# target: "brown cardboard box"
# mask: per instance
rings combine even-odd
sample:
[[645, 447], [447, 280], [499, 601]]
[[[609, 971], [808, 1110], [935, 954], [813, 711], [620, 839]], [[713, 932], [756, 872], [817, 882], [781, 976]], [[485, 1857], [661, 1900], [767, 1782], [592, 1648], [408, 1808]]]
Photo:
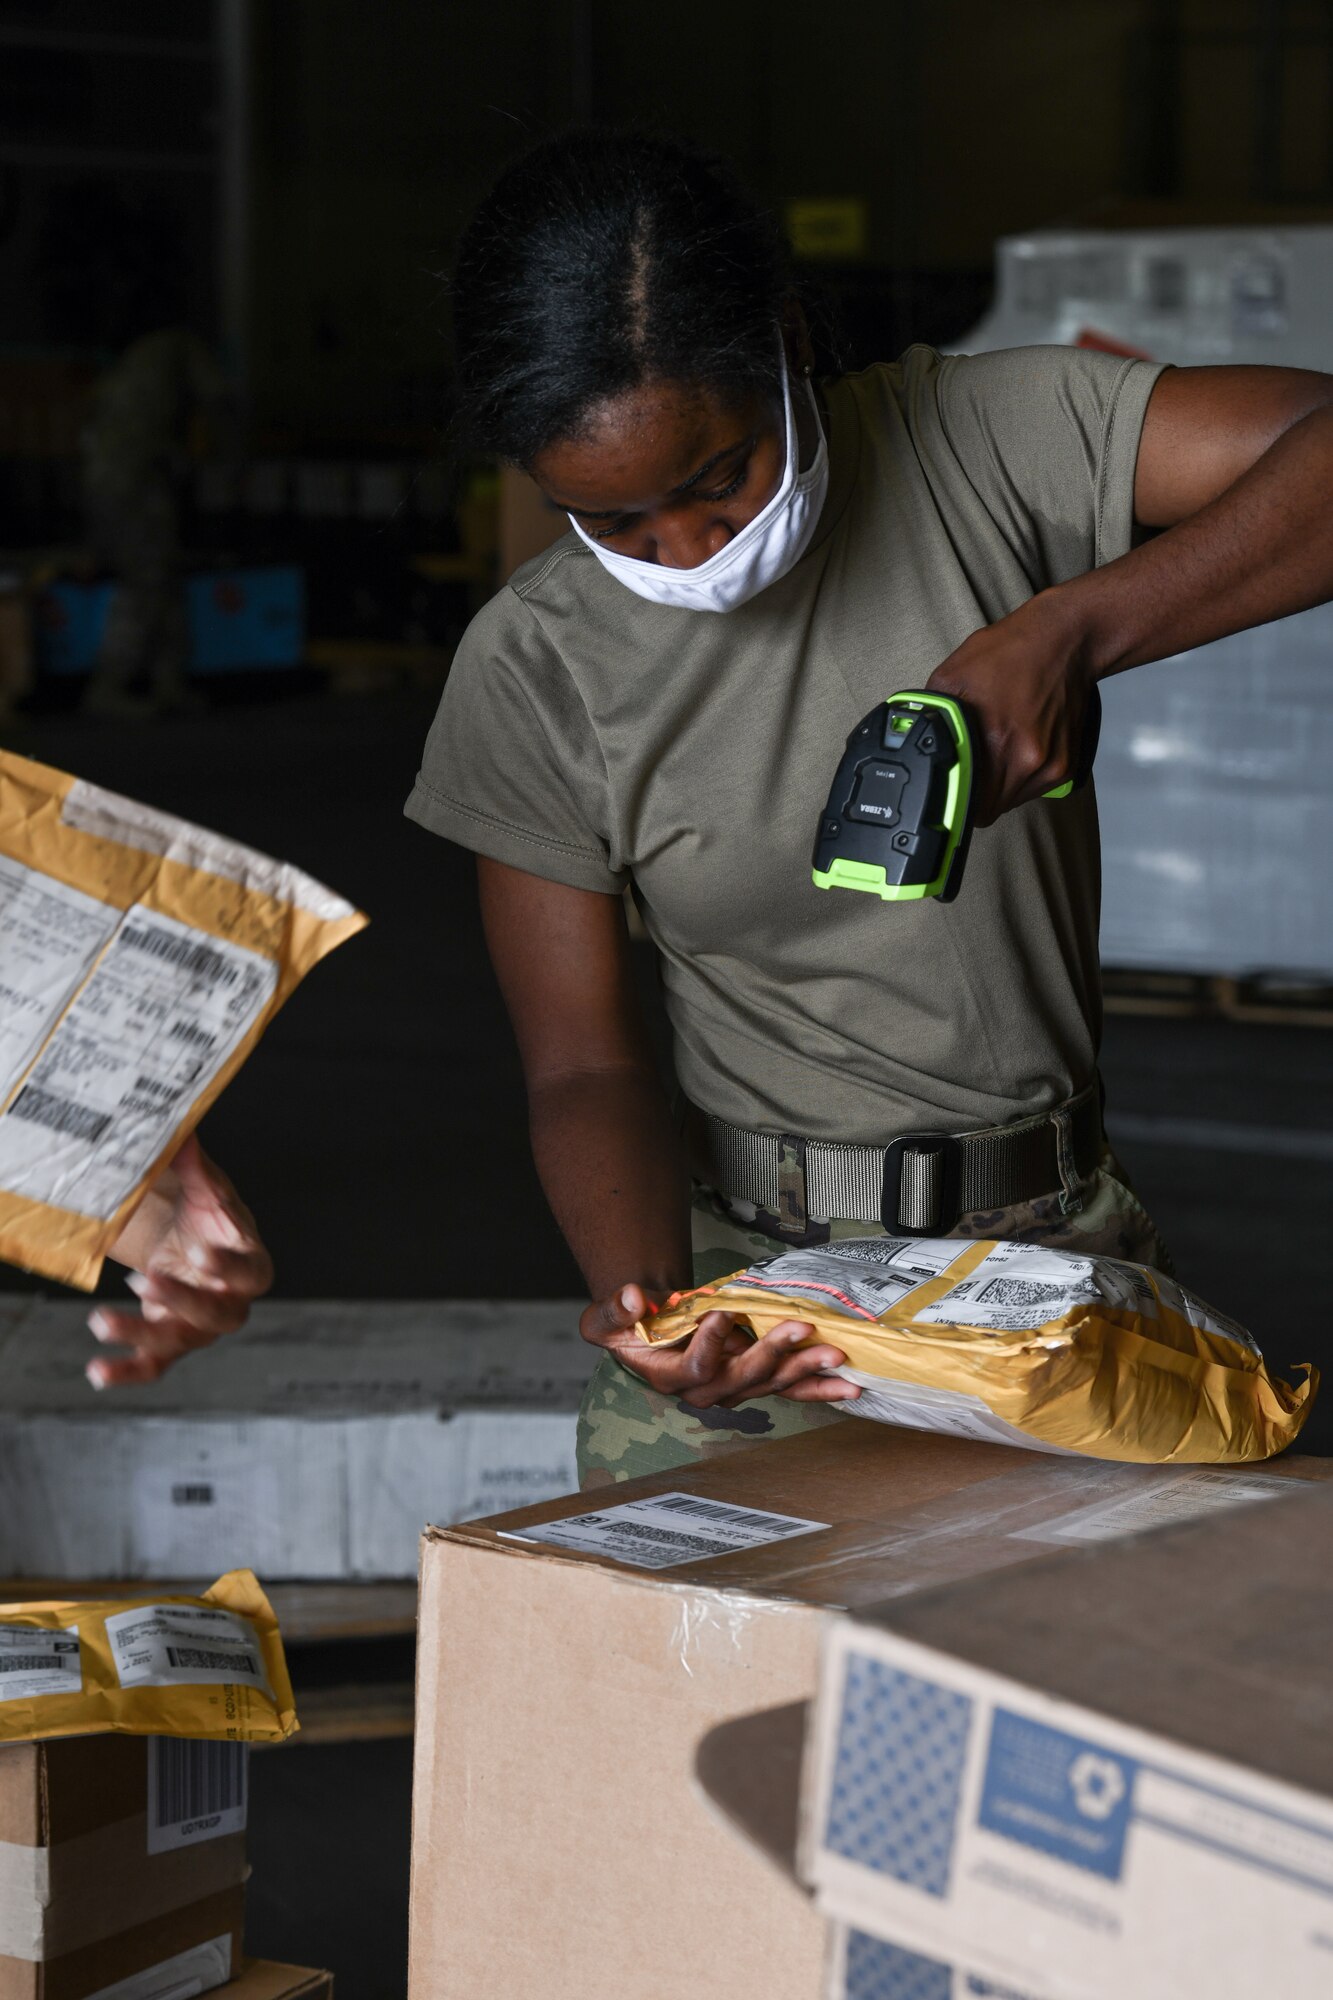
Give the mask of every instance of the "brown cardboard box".
[[79, 2000], [186, 1952], [214, 1945], [191, 1970], [202, 1991], [226, 1978], [240, 1956], [246, 1845], [242, 1830], [210, 1837], [211, 1822], [197, 1821], [185, 1843], [149, 1853], [149, 1739], [111, 1734], [0, 1746], [0, 2000]]
[[230, 1968], [241, 1962], [245, 1890], [239, 1885], [36, 1963], [9, 1957], [0, 1958], [0, 2000], [114, 2000], [161, 2000], [164, 1992], [204, 1993], [227, 1982]]
[[[1291, 1484], [1290, 1497], [1112, 1544], [1055, 1554], [1011, 1577], [984, 1577], [828, 1625], [803, 1774], [798, 1865], [826, 1913], [860, 1939], [859, 1972], [868, 1981], [877, 1942], [916, 1962], [914, 1991], [943, 1991], [947, 1969], [961, 1964], [980, 1990], [1041, 1994], [1044, 2000], [1326, 1999], [1333, 1987], [1333, 1490]], [[835, 1954], [831, 1994], [848, 1991]], [[921, 1783], [924, 1743], [931, 1743], [929, 1785]]]
[[250, 1960], [245, 1963], [238, 1978], [226, 1989], [226, 2000], [333, 2000], [334, 1982], [331, 1973], [262, 1960]]
[[[423, 1542], [413, 1839], [410, 2000], [733, 2000], [738, 1990], [773, 2000], [812, 2000], [820, 1989], [824, 1926], [764, 1857], [746, 1848], [707, 1808], [692, 1779], [698, 1739], [728, 1716], [806, 1698], [814, 1691], [819, 1632], [827, 1609], [873, 1607], [942, 1583], [985, 1573], [1289, 1481], [1325, 1477], [1333, 1467], [1292, 1457], [1243, 1473], [1117, 1465], [852, 1423], [671, 1473], [448, 1530], [429, 1530]], [[527, 1539], [591, 1513], [601, 1526], [555, 1533], [615, 1537], [620, 1550], [681, 1559], [656, 1570]], [[708, 1554], [707, 1535], [744, 1533], [746, 1508], [771, 1523], [758, 1545]], [[786, 1536], [775, 1515], [828, 1526]], [[690, 1496], [664, 1510], [648, 1504], [667, 1495]]]

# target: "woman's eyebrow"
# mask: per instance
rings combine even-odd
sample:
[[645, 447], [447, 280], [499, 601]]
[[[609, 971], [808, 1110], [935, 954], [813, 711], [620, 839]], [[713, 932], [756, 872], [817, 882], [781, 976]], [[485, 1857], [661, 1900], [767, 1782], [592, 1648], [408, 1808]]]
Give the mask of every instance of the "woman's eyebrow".
[[[700, 483], [725, 460], [753, 447], [757, 440], [755, 433], [747, 437], [722, 448], [687, 478], [669, 491], [668, 497], [675, 497], [688, 493]], [[587, 520], [608, 520], [620, 518], [630, 510], [623, 508], [596, 510], [572, 506], [563, 506], [560, 502], [553, 500], [549, 503], [561, 510]]]

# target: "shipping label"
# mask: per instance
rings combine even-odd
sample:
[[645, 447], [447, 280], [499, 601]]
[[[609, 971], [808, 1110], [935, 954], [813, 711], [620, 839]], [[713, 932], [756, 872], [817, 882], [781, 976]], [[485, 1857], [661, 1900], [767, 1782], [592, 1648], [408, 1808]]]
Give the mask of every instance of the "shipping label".
[[121, 911], [0, 854], [0, 1102], [6, 1100], [32, 1062], [56, 1019], [82, 984], [121, 921]]
[[1197, 1519], [1242, 1503], [1291, 1496], [1300, 1489], [1289, 1476], [1204, 1467], [1167, 1472], [1154, 1482], [1111, 1500], [1091, 1503], [1036, 1525], [1013, 1531], [1013, 1538], [1051, 1543], [1076, 1543], [1105, 1541], [1150, 1529]]
[[148, 1738], [147, 1853], [155, 1854], [245, 1830], [248, 1799], [248, 1745], [223, 1741], [201, 1741], [172, 1737]]
[[135, 1608], [106, 1617], [105, 1625], [121, 1687], [244, 1684], [272, 1694], [264, 1670], [258, 1637], [249, 1621], [225, 1610], [163, 1602]]
[[993, 1331], [1036, 1330], [1083, 1305], [1095, 1304], [1102, 1298], [1093, 1261], [1016, 1242], [998, 1243], [965, 1278], [913, 1316], [920, 1325], [956, 1325]]
[[501, 1531], [506, 1539], [543, 1543], [576, 1552], [609, 1557], [631, 1567], [655, 1570], [762, 1547], [791, 1538], [824, 1531], [830, 1524], [714, 1501], [683, 1493], [671, 1493], [628, 1502], [518, 1531]]
[[[136, 906], [129, 912], [0, 1119], [0, 1190], [97, 1218], [112, 1218], [169, 1142], [172, 1134], [258, 1021], [274, 994], [279, 970], [274, 962], [183, 923]], [[49, 1034], [56, 1008], [48, 1007], [41, 1031]]]
[[807, 1298], [830, 1310], [859, 1318], [880, 1319], [916, 1287], [937, 1278], [970, 1246], [965, 1242], [915, 1238], [881, 1237], [843, 1240], [819, 1246], [818, 1250], [790, 1252], [757, 1264], [729, 1282]]
[[82, 1690], [80, 1647], [77, 1627], [55, 1628], [10, 1624], [0, 1625], [0, 1703], [52, 1695], [78, 1695]]

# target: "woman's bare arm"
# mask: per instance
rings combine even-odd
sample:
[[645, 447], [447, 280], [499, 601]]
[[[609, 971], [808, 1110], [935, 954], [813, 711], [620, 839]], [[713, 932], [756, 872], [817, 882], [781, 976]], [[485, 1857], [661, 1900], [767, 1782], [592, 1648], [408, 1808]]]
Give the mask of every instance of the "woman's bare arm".
[[482, 857], [477, 864], [486, 941], [517, 1040], [527, 1086], [533, 1155], [548, 1200], [595, 1301], [582, 1316], [584, 1338], [611, 1349], [655, 1388], [702, 1406], [779, 1393], [820, 1401], [853, 1397], [853, 1386], [820, 1374], [845, 1358], [826, 1345], [796, 1349], [811, 1331], [804, 1322], [787, 1323], [757, 1343], [740, 1334], [725, 1313], [708, 1314], [686, 1349], [648, 1350], [633, 1332], [650, 1301], [691, 1283], [688, 1171], [654, 1064], [633, 985], [629, 938], [619, 897], [561, 886]]

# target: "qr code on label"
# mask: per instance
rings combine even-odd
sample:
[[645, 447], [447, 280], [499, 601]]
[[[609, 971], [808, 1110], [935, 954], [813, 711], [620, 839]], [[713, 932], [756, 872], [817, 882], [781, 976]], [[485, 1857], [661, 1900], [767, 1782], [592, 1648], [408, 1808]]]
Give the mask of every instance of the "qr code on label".
[[819, 1255], [826, 1257], [849, 1259], [860, 1262], [890, 1264], [909, 1246], [911, 1239], [892, 1237], [846, 1239], [821, 1245]]
[[977, 1294], [978, 1302], [1009, 1306], [1043, 1306], [1049, 1301], [1057, 1301], [1065, 1296], [1065, 1286], [1055, 1283], [1006, 1277], [991, 1279]]

